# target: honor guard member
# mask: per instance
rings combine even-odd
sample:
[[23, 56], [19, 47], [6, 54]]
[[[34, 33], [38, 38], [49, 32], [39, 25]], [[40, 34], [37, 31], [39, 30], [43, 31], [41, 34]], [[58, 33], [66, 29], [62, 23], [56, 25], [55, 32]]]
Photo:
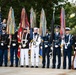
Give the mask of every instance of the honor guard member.
[[[8, 37], [10, 37], [7, 35], [7, 33], [6, 33], [6, 28], [4, 27], [2, 29], [1, 39], [0, 39], [0, 66], [2, 66], [3, 65], [3, 62], [4, 62], [4, 66], [7, 67], [7, 63], [8, 63], [8, 45], [9, 45], [9, 38]], [[4, 61], [3, 61], [4, 60]]]
[[7, 28], [6, 27], [6, 19], [3, 19], [2, 26], [3, 27]]
[[31, 66], [32, 64], [31, 68], [33, 68], [35, 64], [35, 57], [36, 59], [36, 68], [38, 68], [39, 60], [39, 47], [41, 40], [41, 39], [38, 33], [38, 28], [35, 27], [34, 30], [32, 42], [31, 47]]
[[66, 57], [68, 56], [68, 69], [71, 69], [71, 62], [72, 50], [73, 39], [71, 34], [70, 33], [70, 28], [68, 27], [66, 27], [65, 32], [66, 33], [64, 39], [63, 54], [63, 69], [66, 69], [67, 64], [66, 66], [67, 61]]
[[[18, 51], [18, 41], [17, 34], [18, 32], [16, 30], [15, 34], [13, 34], [12, 33], [11, 38], [10, 51], [10, 59], [11, 63], [10, 67], [14, 67], [13, 66], [15, 60], [15, 67], [18, 67], [18, 59], [17, 55]], [[14, 55], [15, 55], [15, 56], [14, 57]], [[15, 59], [14, 60], [14, 58], [15, 58]]]
[[24, 59], [25, 61], [27, 69], [29, 66], [29, 53], [28, 55], [29, 47], [30, 39], [30, 35], [27, 31], [27, 28], [23, 29], [23, 30], [21, 42], [21, 48], [20, 55], [21, 67], [24, 67]]
[[[46, 62], [47, 62], [47, 68], [49, 68], [50, 64], [50, 54], [49, 56], [50, 50], [50, 36], [48, 32], [48, 31], [47, 29], [46, 34], [43, 38], [43, 47], [42, 54], [43, 58], [42, 63], [43, 64], [42, 68], [45, 68]], [[47, 57], [47, 61], [46, 60]]]
[[61, 40], [59, 30], [59, 28], [61, 27], [57, 26], [55, 28], [54, 38], [53, 45], [53, 60], [52, 64], [53, 64], [52, 68], [55, 68], [56, 66], [56, 54], [58, 57], [58, 62], [57, 69], [60, 69], [61, 63], [61, 50], [60, 46], [61, 44]]
[[73, 39], [74, 51], [73, 62], [72, 60], [73, 69], [75, 69], [76, 71], [76, 33], [73, 37]]
[[76, 51], [76, 33], [73, 37], [73, 41], [74, 47], [74, 51]]

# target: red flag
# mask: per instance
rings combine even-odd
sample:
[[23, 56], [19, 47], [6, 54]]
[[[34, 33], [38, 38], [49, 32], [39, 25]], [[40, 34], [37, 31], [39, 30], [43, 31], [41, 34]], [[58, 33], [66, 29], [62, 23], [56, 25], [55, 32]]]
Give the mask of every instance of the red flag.
[[[21, 24], [20, 27], [18, 30], [18, 42], [20, 45], [21, 42], [22, 30]], [[18, 47], [18, 54], [17, 55], [19, 59], [20, 57], [20, 47]]]
[[25, 8], [23, 8], [21, 14], [21, 20], [20, 24], [21, 22], [21, 27], [24, 28], [29, 27], [29, 24], [27, 14], [25, 10]]
[[60, 32], [62, 39], [64, 37], [65, 33], [65, 11], [63, 7], [62, 6], [60, 18], [61, 24]]

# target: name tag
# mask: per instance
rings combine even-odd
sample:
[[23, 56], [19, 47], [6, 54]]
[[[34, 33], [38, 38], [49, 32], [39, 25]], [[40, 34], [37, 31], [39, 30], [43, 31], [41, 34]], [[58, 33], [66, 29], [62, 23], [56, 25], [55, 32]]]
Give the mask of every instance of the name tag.
[[58, 48], [58, 45], [55, 45], [56, 48]]
[[13, 42], [12, 46], [16, 46], [15, 42], [14, 44]]
[[2, 46], [5, 44], [1, 43], [1, 47]]
[[49, 45], [45, 45], [45, 48], [49, 47], [47, 46]]

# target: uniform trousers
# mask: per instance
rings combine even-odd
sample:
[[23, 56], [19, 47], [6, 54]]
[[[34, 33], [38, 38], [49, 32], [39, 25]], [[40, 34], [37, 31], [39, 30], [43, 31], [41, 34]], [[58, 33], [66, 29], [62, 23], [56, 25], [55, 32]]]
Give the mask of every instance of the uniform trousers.
[[20, 62], [23, 67], [24, 63], [25, 61], [25, 65], [29, 65], [29, 54], [28, 53], [29, 49], [27, 48], [23, 49], [21, 49], [20, 56], [20, 58], [21, 62]]
[[[32, 46], [31, 51], [31, 62], [32, 64], [30, 65], [34, 66], [34, 65], [38, 66], [39, 62], [39, 46], [36, 47]], [[36, 61], [35, 60], [36, 57]], [[36, 64], [34, 63], [36, 62]]]
[[11, 64], [13, 67], [14, 57], [14, 52], [15, 54], [15, 65], [18, 66], [18, 59], [17, 55], [18, 51], [18, 48], [11, 48], [10, 50], [10, 54]]
[[71, 59], [72, 51], [69, 49], [65, 49], [63, 52], [63, 69], [66, 69], [67, 64], [66, 66], [67, 61], [66, 57], [68, 56], [68, 69], [71, 69]]
[[0, 53], [1, 51], [0, 56], [0, 66], [2, 66], [3, 62], [4, 59], [4, 65], [7, 66], [8, 60], [8, 50], [6, 49], [2, 49], [4, 50], [0, 49]]
[[3, 60], [3, 55], [2, 57], [3, 52], [0, 48], [0, 66], [2, 66]]

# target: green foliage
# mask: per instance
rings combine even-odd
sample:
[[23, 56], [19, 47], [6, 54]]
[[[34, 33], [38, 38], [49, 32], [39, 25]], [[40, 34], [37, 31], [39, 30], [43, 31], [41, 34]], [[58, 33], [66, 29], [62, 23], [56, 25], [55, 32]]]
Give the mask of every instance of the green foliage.
[[71, 14], [76, 11], [76, 7], [73, 7], [69, 4], [71, 3], [67, 3], [63, 5], [62, 4], [60, 5], [58, 5], [58, 2], [64, 2], [64, 0], [0, 0], [0, 5], [2, 9], [2, 19], [6, 18], [7, 19], [8, 18], [8, 14], [10, 6], [12, 6], [14, 10], [15, 14], [15, 19], [17, 27], [20, 21], [21, 13], [22, 8], [25, 7], [28, 17], [30, 23], [30, 11], [31, 7], [33, 7], [36, 13], [37, 17], [37, 25], [39, 28], [40, 19], [41, 9], [44, 8], [46, 15], [47, 23], [47, 27], [50, 28], [51, 20], [52, 20], [53, 10], [55, 3], [57, 6], [55, 8], [55, 25], [60, 25], [60, 11], [62, 6], [65, 8], [66, 16], [66, 26], [73, 27], [75, 26], [76, 22], [76, 15], [75, 17], [71, 19], [69, 18], [70, 14]]

